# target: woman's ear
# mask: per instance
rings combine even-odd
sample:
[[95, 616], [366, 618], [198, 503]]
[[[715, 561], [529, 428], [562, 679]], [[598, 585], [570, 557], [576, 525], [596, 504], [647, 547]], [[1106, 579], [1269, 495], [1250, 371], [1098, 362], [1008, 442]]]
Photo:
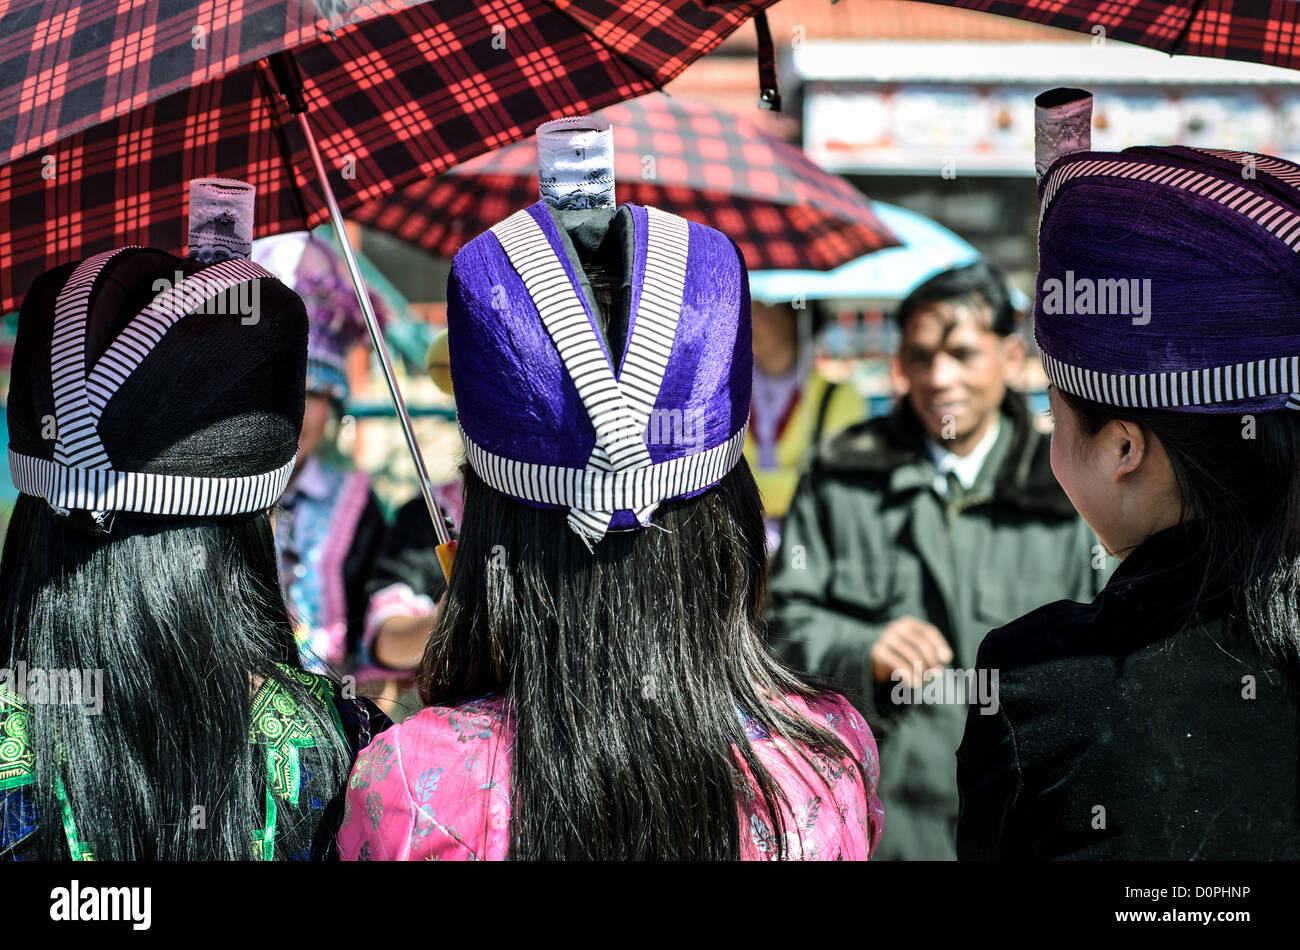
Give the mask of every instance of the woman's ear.
[[1123, 478], [1137, 472], [1146, 459], [1148, 446], [1146, 433], [1141, 426], [1127, 420], [1113, 420], [1107, 423], [1105, 436], [1112, 451], [1113, 464], [1111, 481], [1118, 482]]

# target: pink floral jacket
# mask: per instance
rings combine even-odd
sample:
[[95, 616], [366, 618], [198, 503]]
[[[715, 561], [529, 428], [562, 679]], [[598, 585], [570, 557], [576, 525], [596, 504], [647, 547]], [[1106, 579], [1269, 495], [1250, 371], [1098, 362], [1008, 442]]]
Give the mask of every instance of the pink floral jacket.
[[[508, 851], [509, 803], [512, 721], [503, 711], [503, 699], [491, 696], [452, 707], [429, 707], [378, 735], [358, 757], [349, 781], [343, 825], [338, 836], [344, 860], [504, 860]], [[784, 834], [779, 841], [756, 794], [738, 801], [744, 860], [772, 860], [782, 853], [788, 858], [811, 860], [867, 860], [883, 832], [884, 812], [876, 791], [879, 777], [876, 745], [868, 726], [842, 696], [829, 694], [810, 704], [791, 696], [794, 709], [835, 731], [863, 764], [864, 782], [859, 782], [853, 762], [834, 759], [818, 750], [807, 750], [812, 767], [783, 740], [771, 739], [754, 720], [745, 719], [746, 732], [759, 758], [786, 795], [791, 807], [783, 808]]]

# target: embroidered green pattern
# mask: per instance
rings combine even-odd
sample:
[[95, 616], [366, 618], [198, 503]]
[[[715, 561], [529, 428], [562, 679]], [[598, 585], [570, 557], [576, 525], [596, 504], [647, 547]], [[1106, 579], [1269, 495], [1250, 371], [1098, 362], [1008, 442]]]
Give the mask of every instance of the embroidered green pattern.
[[274, 858], [274, 849], [278, 811], [275, 798], [269, 787], [266, 792], [265, 823], [263, 828], [255, 829], [253, 833], [253, 849], [254, 857], [271, 862]]
[[[19, 699], [5, 690], [0, 690], [0, 791], [31, 784], [34, 779], [34, 754], [27, 735], [27, 715]], [[60, 805], [62, 823], [72, 859], [77, 862], [95, 860], [86, 842], [80, 840], [62, 781], [56, 776], [55, 789]]]
[[33, 781], [34, 759], [27, 735], [27, 716], [18, 699], [5, 689], [0, 689], [0, 791], [27, 785]]
[[[322, 738], [312, 731], [310, 719], [300, 711], [292, 696], [276, 680], [266, 679], [253, 698], [249, 741], [265, 749], [267, 773], [265, 824], [252, 832], [253, 856], [273, 861], [279, 798], [295, 808], [298, 804], [301, 788], [300, 749], [318, 746]], [[0, 688], [0, 791], [29, 784], [33, 781], [34, 757], [27, 735], [27, 715], [17, 697]], [[334, 685], [325, 677], [280, 665], [282, 672], [306, 687], [316, 701], [328, 711], [338, 735], [344, 735], [344, 728], [334, 701]], [[87, 842], [80, 839], [73, 814], [61, 778], [55, 776], [55, 790], [60, 804], [61, 818], [71, 857], [75, 861], [95, 860]]]
[[[301, 788], [300, 749], [318, 746], [321, 738], [312, 731], [310, 720], [301, 713], [292, 697], [276, 681], [267, 679], [253, 698], [250, 740], [265, 747], [267, 762], [266, 816], [264, 826], [253, 833], [254, 852], [264, 860], [273, 860], [278, 809], [276, 798], [284, 800], [291, 806], [297, 807]], [[325, 677], [280, 665], [281, 670], [307, 688], [314, 698], [329, 711], [337, 734], [344, 735], [343, 726], [333, 699], [333, 686]]]

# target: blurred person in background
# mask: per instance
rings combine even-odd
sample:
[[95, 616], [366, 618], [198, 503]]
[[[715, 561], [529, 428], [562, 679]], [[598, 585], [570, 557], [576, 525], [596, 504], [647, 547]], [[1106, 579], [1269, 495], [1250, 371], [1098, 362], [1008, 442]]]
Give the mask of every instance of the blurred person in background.
[[394, 673], [373, 662], [373, 644], [363, 637], [369, 601], [368, 582], [386, 535], [385, 515], [366, 473], [358, 470], [337, 451], [337, 438], [349, 391], [345, 360], [353, 348], [369, 338], [355, 292], [333, 247], [303, 232], [262, 239], [254, 243], [252, 258], [294, 288], [306, 305], [310, 326], [306, 383], [306, 406], [297, 465], [278, 508], [275, 537], [283, 587], [291, 609], [304, 666], [310, 670], [354, 675], [370, 695], [392, 700]]
[[790, 304], [771, 305], [752, 303], [754, 352], [753, 398], [745, 454], [761, 493], [765, 512], [769, 551], [775, 552], [780, 542], [780, 524], [787, 511], [798, 481], [801, 463], [808, 449], [866, 417], [866, 403], [852, 385], [828, 381], [813, 364], [814, 341], [826, 322], [827, 312], [818, 306], [797, 308]]
[[971, 667], [980, 641], [990, 629], [1040, 605], [1064, 597], [1090, 599], [1104, 581], [1104, 559], [1094, 559], [1096, 540], [1051, 475], [1048, 440], [1036, 430], [1022, 395], [1008, 388], [1024, 367], [1026, 352], [1003, 274], [984, 261], [935, 275], [913, 290], [896, 311], [901, 333], [897, 367], [907, 391], [892, 414], [857, 424], [827, 441], [811, 456], [785, 520], [780, 551], [774, 560], [768, 621], [771, 647], [795, 667], [826, 676], [853, 695], [879, 741], [882, 760], [881, 796], [890, 822], [877, 856], [888, 859], [954, 859], [958, 804], [955, 755], [971, 697], [958, 679], [940, 674]]
[[[368, 582], [370, 596], [365, 622], [364, 643], [373, 644], [374, 661], [395, 673], [389, 693], [396, 698], [385, 704], [385, 711], [398, 722], [420, 707], [414, 676], [435, 619], [435, 606], [446, 590], [446, 580], [437, 553], [438, 542], [423, 494], [419, 492], [397, 510]], [[433, 486], [433, 494], [450, 536], [455, 539], [463, 505], [460, 479]], [[448, 396], [453, 395], [448, 366], [447, 335], [445, 331], [435, 337], [426, 354], [426, 367], [433, 382]]]

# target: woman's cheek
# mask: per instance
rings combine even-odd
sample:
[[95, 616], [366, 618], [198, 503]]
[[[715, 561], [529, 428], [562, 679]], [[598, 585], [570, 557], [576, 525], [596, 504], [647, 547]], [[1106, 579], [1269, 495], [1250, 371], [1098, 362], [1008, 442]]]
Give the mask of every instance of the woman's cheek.
[[1085, 514], [1079, 504], [1081, 497], [1077, 489], [1080, 478], [1079, 466], [1080, 462], [1079, 456], [1070, 443], [1069, 434], [1059, 420], [1052, 431], [1049, 457], [1053, 474], [1071, 502], [1081, 515]]
[[1050, 437], [1050, 447], [1049, 460], [1054, 475], [1063, 488], [1069, 493], [1067, 487], [1069, 475], [1067, 468], [1069, 455], [1064, 444], [1065, 440], [1059, 423], [1054, 427]]

